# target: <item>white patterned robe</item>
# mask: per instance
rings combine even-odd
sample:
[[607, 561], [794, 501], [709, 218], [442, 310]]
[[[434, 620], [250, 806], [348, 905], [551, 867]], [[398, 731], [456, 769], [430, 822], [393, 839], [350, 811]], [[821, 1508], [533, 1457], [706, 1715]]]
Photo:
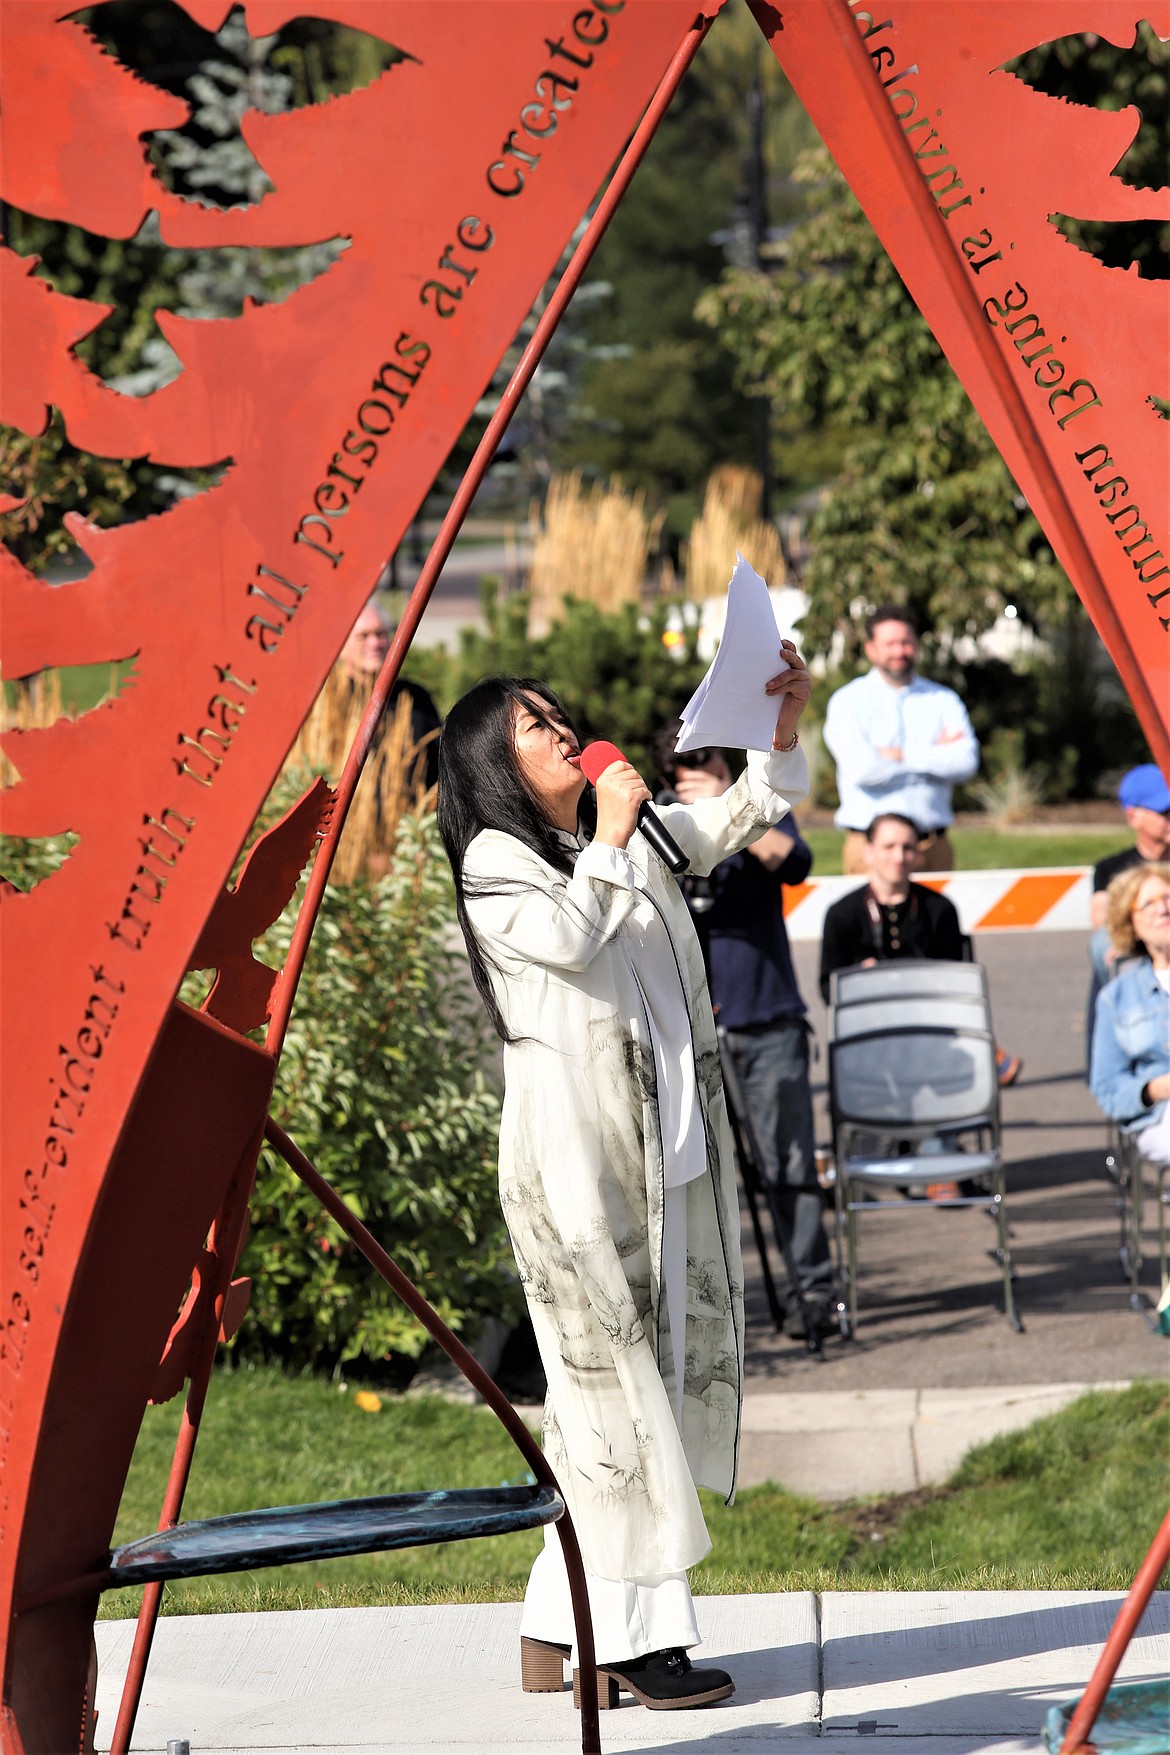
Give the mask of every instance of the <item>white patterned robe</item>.
[[[710, 1546], [695, 1484], [734, 1495], [743, 1379], [743, 1294], [737, 1192], [714, 1025], [700, 949], [678, 883], [637, 833], [624, 857], [607, 846], [586, 846], [568, 880], [514, 837], [488, 829], [471, 842], [463, 865], [468, 916], [488, 962], [501, 1011], [516, 1041], [507, 1045], [499, 1160], [501, 1198], [548, 1382], [543, 1443], [575, 1521], [587, 1572], [618, 1580], [682, 1571], [702, 1558]], [[681, 1419], [677, 1423], [663, 1376], [674, 1371], [663, 1277], [664, 1164], [653, 1044], [639, 974], [651, 957], [660, 961], [654, 981], [676, 980], [690, 1018], [698, 1094], [707, 1146], [707, 1172], [686, 1184], [686, 1327]], [[807, 768], [800, 748], [788, 755], [752, 755], [744, 775], [720, 798], [660, 808], [660, 815], [698, 875], [757, 838], [808, 793]]]

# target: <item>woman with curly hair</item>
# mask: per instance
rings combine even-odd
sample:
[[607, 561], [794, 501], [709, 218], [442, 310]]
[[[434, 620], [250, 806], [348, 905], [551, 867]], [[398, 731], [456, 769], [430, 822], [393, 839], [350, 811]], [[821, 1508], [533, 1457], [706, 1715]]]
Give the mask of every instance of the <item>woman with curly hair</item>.
[[1142, 1156], [1156, 1162], [1170, 1162], [1170, 863], [1153, 862], [1124, 871], [1108, 888], [1106, 922], [1117, 957], [1130, 959], [1099, 995], [1093, 1036], [1090, 1082], [1093, 1094], [1103, 1111], [1132, 1135]]

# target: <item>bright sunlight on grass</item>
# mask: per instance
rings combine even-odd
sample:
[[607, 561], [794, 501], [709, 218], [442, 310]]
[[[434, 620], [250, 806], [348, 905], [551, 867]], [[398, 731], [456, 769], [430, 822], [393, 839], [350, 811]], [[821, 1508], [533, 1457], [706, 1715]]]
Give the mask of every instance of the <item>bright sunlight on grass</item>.
[[[1095, 1391], [1061, 1412], [973, 1451], [948, 1486], [900, 1498], [829, 1507], [770, 1486], [750, 1489], [730, 1511], [712, 1494], [702, 1495], [714, 1549], [691, 1578], [698, 1594], [811, 1589], [1120, 1588], [1128, 1585], [1164, 1512], [1170, 1444], [1170, 1388], [1146, 1382], [1121, 1391]], [[247, 1368], [219, 1372], [213, 1382], [184, 1514], [192, 1519], [256, 1507], [437, 1487], [490, 1486], [524, 1479], [523, 1463], [491, 1414], [432, 1396], [381, 1396], [381, 1410], [367, 1413], [355, 1404], [355, 1387]], [[513, 1600], [519, 1597], [541, 1536], [529, 1533], [181, 1583], [167, 1588], [163, 1611], [186, 1613], [351, 1605]], [[147, 1413], [118, 1520], [116, 1542], [154, 1529], [180, 1408], [176, 1402]], [[115, 1617], [135, 1613], [139, 1593], [128, 1589], [103, 1598], [102, 1614]]]

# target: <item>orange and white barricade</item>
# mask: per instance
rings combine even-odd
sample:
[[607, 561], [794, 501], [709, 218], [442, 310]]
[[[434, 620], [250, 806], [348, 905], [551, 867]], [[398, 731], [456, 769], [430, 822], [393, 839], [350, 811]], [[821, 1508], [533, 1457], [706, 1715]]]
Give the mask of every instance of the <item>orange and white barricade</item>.
[[[915, 880], [947, 896], [956, 907], [964, 933], [977, 934], [993, 930], [1024, 930], [1041, 931], [1088, 930], [1092, 867], [1077, 866], [1036, 869], [1005, 869], [926, 874]], [[785, 918], [790, 940], [818, 940], [822, 935], [824, 915], [829, 906], [842, 895], [858, 888], [862, 880], [855, 876], [820, 877], [784, 889]]]

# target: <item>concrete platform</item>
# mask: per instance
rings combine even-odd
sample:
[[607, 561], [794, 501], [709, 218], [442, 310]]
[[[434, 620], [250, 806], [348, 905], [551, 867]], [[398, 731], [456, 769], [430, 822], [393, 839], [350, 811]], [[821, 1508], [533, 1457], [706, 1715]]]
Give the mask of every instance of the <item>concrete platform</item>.
[[[1121, 1599], [1113, 1593], [988, 1593], [851, 1593], [716, 1597], [699, 1600], [704, 1658], [724, 1663], [738, 1684], [733, 1700], [694, 1712], [651, 1713], [630, 1700], [600, 1718], [605, 1755], [664, 1755], [673, 1748], [704, 1755], [755, 1755], [815, 1746], [824, 1755], [855, 1750], [859, 1738], [878, 1737], [891, 1754], [1020, 1755], [1040, 1749], [1040, 1729], [1049, 1704], [1075, 1696], [1087, 1679]], [[133, 1749], [163, 1753], [170, 1738], [188, 1738], [192, 1755], [307, 1755], [424, 1755], [543, 1755], [580, 1748], [579, 1724], [569, 1695], [523, 1695], [518, 1684], [519, 1604], [168, 1617], [160, 1621]], [[107, 1749], [133, 1623], [102, 1622], [96, 1627], [100, 1666], [98, 1747]], [[1156, 1597], [1128, 1653], [1122, 1675], [1131, 1680], [1158, 1678], [1170, 1663], [1170, 1593]]]

